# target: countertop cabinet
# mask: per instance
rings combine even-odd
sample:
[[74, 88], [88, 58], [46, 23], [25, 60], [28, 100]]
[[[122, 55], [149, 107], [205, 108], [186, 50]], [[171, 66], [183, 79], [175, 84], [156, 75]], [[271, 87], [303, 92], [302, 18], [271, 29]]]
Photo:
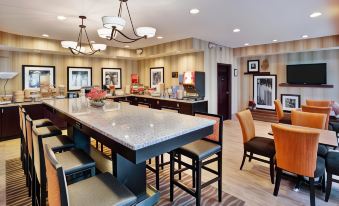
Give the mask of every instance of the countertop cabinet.
[[11, 137], [19, 137], [20, 133], [19, 117], [18, 108], [17, 106], [12, 106], [14, 107], [4, 107], [0, 109], [1, 113], [0, 111], [0, 139], [2, 140], [7, 139]]

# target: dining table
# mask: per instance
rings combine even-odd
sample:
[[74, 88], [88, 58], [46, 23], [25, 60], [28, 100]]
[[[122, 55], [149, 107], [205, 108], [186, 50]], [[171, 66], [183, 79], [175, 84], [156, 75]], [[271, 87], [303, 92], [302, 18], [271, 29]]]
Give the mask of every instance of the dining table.
[[90, 151], [90, 138], [94, 138], [112, 150], [112, 159], [113, 175], [132, 192], [137, 196], [137, 205], [154, 205], [160, 200], [160, 193], [153, 187], [147, 184], [146, 175], [146, 161], [152, 158], [174, 150], [184, 145], [203, 138], [213, 133], [213, 127], [215, 121], [188, 115], [181, 114], [124, 104], [110, 101], [106, 101], [104, 107], [96, 107], [90, 106], [89, 100], [84, 97], [75, 99], [61, 99], [43, 100], [44, 107], [52, 114], [57, 116], [67, 122], [67, 133], [73, 140], [76, 147], [88, 152]]

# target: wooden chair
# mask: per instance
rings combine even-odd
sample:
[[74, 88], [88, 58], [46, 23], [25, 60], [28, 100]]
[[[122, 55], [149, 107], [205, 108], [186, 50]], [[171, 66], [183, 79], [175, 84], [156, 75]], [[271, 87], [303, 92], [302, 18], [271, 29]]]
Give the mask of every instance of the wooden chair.
[[306, 105], [308, 106], [323, 107], [331, 107], [329, 106], [333, 103], [332, 102], [331, 100], [312, 100], [308, 99], [307, 101], [306, 99]]
[[339, 159], [339, 152], [331, 151], [333, 152], [329, 152], [326, 158], [326, 162], [327, 180], [326, 193], [325, 197], [325, 201], [328, 202], [330, 195], [332, 186], [332, 182], [334, 182], [339, 183], [339, 180], [333, 178], [333, 175], [339, 176], [339, 163], [338, 165]]
[[272, 129], [274, 136], [274, 140], [276, 151], [276, 165], [277, 163], [276, 171], [276, 182], [274, 190], [274, 196], [278, 195], [281, 179], [283, 169], [284, 170], [298, 175], [303, 176], [309, 177], [310, 191], [310, 202], [311, 206], [315, 206], [315, 197], [314, 178], [322, 178], [324, 184], [325, 164], [325, 160], [321, 157], [317, 156], [317, 149], [319, 141], [319, 134], [320, 133], [303, 129], [291, 128], [282, 125], [272, 124]]
[[[197, 206], [201, 204], [201, 190], [207, 186], [214, 183], [214, 182], [218, 182], [218, 201], [221, 202], [222, 200], [222, 156], [223, 134], [223, 116], [205, 113], [196, 112], [195, 116], [215, 121], [214, 129], [212, 134], [200, 140], [193, 142], [171, 152], [170, 155], [170, 201], [173, 201], [174, 193], [174, 184], [196, 198], [196, 204]], [[192, 174], [193, 188], [189, 187], [180, 181], [180, 174], [186, 170], [192, 170]], [[202, 185], [201, 176], [203, 169], [217, 176], [203, 184]], [[206, 166], [208, 165], [217, 161], [217, 170], [214, 170]], [[192, 164], [187, 163], [181, 160], [182, 155], [192, 160]], [[177, 170], [175, 170], [174, 163], [178, 163], [179, 166]], [[179, 180], [177, 180], [173, 177], [178, 174], [179, 176]], [[182, 169], [181, 166], [185, 166]]]
[[50, 206], [59, 206], [82, 205], [94, 205], [98, 206], [121, 205], [126, 206], [135, 204], [136, 198], [132, 192], [126, 187], [120, 183], [109, 173], [104, 173], [76, 183], [67, 186], [64, 169], [59, 163], [52, 150], [46, 144], [44, 147], [45, 164], [48, 183], [48, 201]]
[[[240, 168], [241, 171], [247, 156], [250, 162], [252, 158], [253, 159], [266, 163], [270, 164], [270, 171], [271, 183], [274, 184], [274, 160], [275, 152], [274, 141], [271, 139], [263, 137], [259, 137], [255, 135], [255, 128], [253, 118], [249, 110], [244, 110], [246, 111], [238, 112], [236, 115], [240, 123], [242, 131], [243, 138], [244, 150], [243, 159]], [[258, 157], [253, 156], [254, 154], [268, 158], [269, 158], [269, 161]]]
[[275, 109], [279, 123], [291, 124], [291, 119], [284, 114], [286, 113], [284, 113], [282, 105], [280, 99], [279, 101], [278, 99], [274, 101], [275, 107]]
[[318, 113], [327, 115], [325, 126], [326, 131], [328, 128], [330, 115], [331, 109], [331, 107], [322, 107], [312, 106], [302, 105], [302, 110], [303, 112]]

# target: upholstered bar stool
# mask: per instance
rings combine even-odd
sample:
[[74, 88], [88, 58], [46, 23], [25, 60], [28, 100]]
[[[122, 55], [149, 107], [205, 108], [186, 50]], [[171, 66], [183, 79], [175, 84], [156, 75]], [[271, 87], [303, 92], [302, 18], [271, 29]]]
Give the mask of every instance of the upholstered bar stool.
[[325, 165], [325, 160], [321, 157], [317, 156], [317, 149], [319, 141], [319, 133], [305, 129], [290, 128], [282, 125], [272, 124], [272, 129], [274, 136], [274, 140], [276, 151], [277, 172], [276, 173], [276, 182], [274, 190], [274, 196], [278, 195], [281, 179], [283, 169], [284, 170], [296, 174], [300, 176], [304, 176], [309, 177], [310, 191], [310, 205], [315, 206], [315, 194], [314, 179], [319, 177], [323, 180], [322, 182], [324, 185]]
[[339, 183], [339, 180], [333, 178], [333, 175], [339, 176], [339, 152], [335, 151], [331, 151], [333, 152], [329, 152], [326, 158], [326, 164], [327, 178], [326, 193], [325, 197], [325, 201], [328, 202], [330, 195], [332, 186], [332, 182], [334, 182]]
[[[222, 200], [222, 156], [223, 134], [223, 116], [205, 113], [196, 112], [195, 116], [215, 121], [213, 132], [212, 134], [202, 139], [183, 146], [170, 153], [170, 200], [173, 201], [174, 195], [174, 184], [196, 198], [196, 205], [199, 206], [201, 203], [201, 190], [207, 186], [214, 183], [214, 182], [218, 182], [218, 201], [221, 202]], [[192, 170], [193, 189], [189, 187], [180, 181], [175, 179], [175, 175], [180, 174], [187, 170]], [[201, 178], [202, 170], [204, 170], [217, 176], [203, 184]], [[192, 160], [192, 164], [187, 163], [181, 160], [181, 155], [182, 155]], [[217, 163], [217, 170], [212, 169], [206, 165], [208, 165], [215, 162]], [[177, 170], [175, 170], [174, 162], [177, 162], [179, 166]], [[181, 166], [185, 166], [182, 169]]]
[[43, 145], [47, 143], [51, 143], [50, 148], [55, 151], [66, 151], [55, 155], [58, 160], [63, 166], [65, 170], [65, 175], [68, 176], [75, 174], [84, 172], [89, 171], [91, 176], [95, 176], [95, 163], [93, 159], [80, 149], [76, 149], [68, 150], [74, 146], [73, 142], [71, 142], [67, 136], [57, 136], [45, 137], [45, 131], [41, 129], [45, 127], [39, 128], [33, 128], [32, 138], [33, 140], [33, 151], [34, 167], [36, 175], [34, 177], [35, 189], [36, 201], [37, 205], [46, 205], [47, 190], [46, 189], [46, 179], [45, 162], [43, 150]]
[[[255, 127], [253, 118], [251, 112], [248, 110], [244, 110], [246, 111], [238, 112], [236, 115], [240, 123], [242, 131], [243, 138], [244, 150], [243, 159], [240, 168], [241, 171], [244, 164], [247, 156], [251, 162], [251, 158], [252, 159], [266, 163], [270, 164], [270, 171], [271, 183], [274, 184], [274, 159], [275, 153], [274, 140], [268, 138], [256, 136], [255, 133]], [[258, 157], [253, 156], [254, 154], [269, 158], [269, 161]]]
[[91, 205], [100, 206], [107, 206], [114, 205], [125, 206], [134, 205], [136, 201], [136, 196], [123, 185], [116, 180], [110, 173], [104, 173], [76, 183], [68, 186], [67, 185], [65, 177], [64, 169], [51, 149], [46, 144], [44, 151], [47, 176], [49, 193], [48, 198], [50, 206], [66, 206], [70, 205], [93, 206]]
[[280, 100], [276, 100], [274, 101], [275, 107], [275, 109], [279, 123], [290, 124], [291, 124], [291, 119], [287, 116], [286, 115], [283, 110], [283, 108]]

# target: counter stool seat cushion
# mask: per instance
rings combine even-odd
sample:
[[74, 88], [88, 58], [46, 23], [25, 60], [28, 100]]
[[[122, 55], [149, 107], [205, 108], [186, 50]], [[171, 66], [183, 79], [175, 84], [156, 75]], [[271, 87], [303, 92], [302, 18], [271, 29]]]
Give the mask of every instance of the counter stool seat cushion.
[[283, 117], [283, 118], [279, 120], [279, 123], [288, 124], [293, 124], [291, 122], [291, 118], [286, 116]]
[[43, 145], [48, 144], [53, 151], [57, 151], [70, 149], [70, 148], [74, 147], [74, 144], [72, 140], [68, 137], [64, 135], [59, 135], [57, 136], [52, 136], [47, 138], [43, 138]]
[[275, 154], [275, 149], [274, 140], [272, 139], [261, 137], [253, 137], [252, 139], [244, 144], [244, 148], [246, 151], [254, 153], [262, 156], [269, 157], [273, 157]]
[[48, 126], [53, 126], [53, 122], [51, 120], [47, 119], [36, 119], [38, 120], [33, 120], [33, 127], [37, 127], [36, 128]]
[[326, 158], [326, 168], [327, 172], [335, 175], [339, 175], [339, 152], [329, 152]]
[[69, 201], [70, 205], [92, 206], [93, 205], [99, 206], [102, 205], [114, 205], [118, 206], [127, 205], [132, 205], [136, 200], [136, 196], [123, 185], [118, 182], [111, 174], [106, 172], [85, 180], [72, 184], [68, 186]]
[[185, 145], [178, 149], [178, 153], [179, 152], [184, 155], [187, 156], [200, 160], [204, 159], [214, 154], [215, 154], [221, 150], [221, 146], [217, 144], [208, 141], [202, 140], [198, 140], [196, 141]]
[[62, 134], [62, 131], [58, 128], [54, 126], [48, 126], [44, 127], [38, 127], [40, 128], [33, 127], [33, 131], [34, 131], [36, 135], [42, 138], [53, 136], [57, 136]]
[[95, 167], [95, 161], [88, 155], [83, 151], [80, 149], [74, 149], [72, 150], [55, 154], [56, 158], [60, 164], [61, 164], [64, 169], [65, 173], [65, 175], [68, 175], [87, 170], [92, 168]]
[[320, 177], [324, 175], [325, 171], [325, 159], [319, 156], [317, 158], [316, 169], [314, 173], [314, 177]]
[[326, 157], [328, 153], [328, 149], [325, 145], [319, 144], [318, 147], [317, 155], [323, 158], [327, 158]]

